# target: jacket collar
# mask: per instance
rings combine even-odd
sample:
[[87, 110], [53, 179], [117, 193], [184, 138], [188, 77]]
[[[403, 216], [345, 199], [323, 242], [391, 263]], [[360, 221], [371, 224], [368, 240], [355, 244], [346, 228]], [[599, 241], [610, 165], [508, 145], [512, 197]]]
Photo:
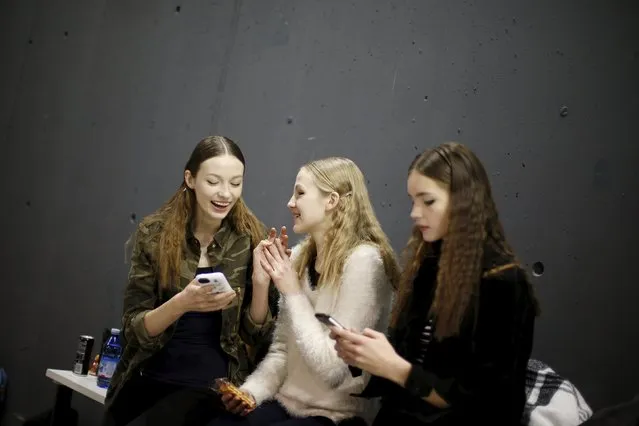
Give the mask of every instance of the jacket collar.
[[[216, 246], [220, 247], [224, 247], [233, 232], [232, 228], [228, 220], [224, 219], [219, 230], [214, 234], [213, 240]], [[199, 247], [199, 243], [195, 237], [193, 233], [192, 226], [192, 221], [187, 224], [186, 229], [186, 239], [188, 243], [194, 247]]]

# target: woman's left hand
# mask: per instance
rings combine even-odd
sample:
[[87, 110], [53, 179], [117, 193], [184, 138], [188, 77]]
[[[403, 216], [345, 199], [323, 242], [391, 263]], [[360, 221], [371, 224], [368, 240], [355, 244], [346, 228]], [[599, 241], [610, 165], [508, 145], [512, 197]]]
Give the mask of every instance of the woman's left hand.
[[266, 243], [264, 246], [264, 257], [260, 260], [265, 271], [268, 272], [278, 290], [283, 294], [288, 294], [295, 293], [300, 291], [300, 283], [296, 272], [293, 267], [285, 248], [278, 237], [273, 243]]
[[399, 356], [384, 334], [367, 328], [361, 334], [356, 332], [336, 328], [332, 326], [330, 337], [336, 340], [335, 349], [337, 350], [338, 356], [348, 364], [366, 371], [374, 375], [386, 378], [395, 381], [405, 381], [407, 376], [410, 371], [411, 364]]

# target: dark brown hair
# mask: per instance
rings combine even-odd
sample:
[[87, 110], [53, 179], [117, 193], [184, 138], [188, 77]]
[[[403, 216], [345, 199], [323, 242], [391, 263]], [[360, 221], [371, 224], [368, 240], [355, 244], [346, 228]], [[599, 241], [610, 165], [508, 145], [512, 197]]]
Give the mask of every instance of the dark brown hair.
[[[419, 154], [410, 165], [408, 174], [415, 172], [444, 184], [449, 189], [450, 197], [448, 210], [449, 226], [446, 236], [443, 240], [439, 259], [436, 291], [430, 313], [436, 319], [435, 336], [439, 339], [457, 334], [477, 293], [483, 269], [484, 252], [486, 247], [506, 259], [515, 260], [514, 252], [506, 240], [493, 197], [488, 176], [481, 162], [471, 150], [459, 143], [449, 142]], [[398, 297], [393, 314], [393, 325], [397, 324], [398, 317], [405, 306], [412, 290], [413, 281], [426, 255], [433, 251], [432, 244], [424, 241], [419, 228], [414, 228], [410, 239], [404, 251], [406, 263], [400, 282]]]
[[[180, 264], [182, 260], [182, 252], [186, 239], [186, 230], [193, 217], [196, 204], [196, 198], [194, 192], [183, 181], [177, 190], [167, 202], [145, 220], [147, 224], [161, 222], [161, 233], [158, 248], [157, 259], [159, 271], [159, 281], [162, 288], [167, 288], [178, 282]], [[222, 136], [210, 136], [203, 139], [197, 144], [183, 170], [189, 170], [193, 176], [197, 174], [202, 163], [211, 158], [223, 155], [230, 155], [236, 158], [245, 166], [245, 159], [238, 145], [230, 139]], [[250, 236], [254, 248], [264, 236], [264, 226], [240, 198], [236, 202], [228, 216], [228, 223], [237, 233]]]

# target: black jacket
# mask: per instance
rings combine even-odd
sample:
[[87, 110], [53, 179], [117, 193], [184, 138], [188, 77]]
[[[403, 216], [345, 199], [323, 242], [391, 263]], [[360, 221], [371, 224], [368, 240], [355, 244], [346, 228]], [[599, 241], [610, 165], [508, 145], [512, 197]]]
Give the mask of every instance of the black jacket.
[[[398, 353], [413, 364], [405, 389], [385, 379], [374, 376], [360, 396], [365, 397], [383, 396], [380, 416], [415, 424], [455, 425], [488, 423], [494, 426], [519, 425], [525, 404], [525, 378], [527, 362], [532, 349], [536, 303], [525, 272], [511, 260], [487, 250], [484, 261], [484, 275], [480, 283], [477, 298], [458, 335], [440, 340], [432, 338], [427, 344], [423, 342], [429, 322], [427, 314], [433, 301], [437, 272], [438, 254], [425, 259], [413, 284], [414, 288], [408, 307], [390, 334], [389, 339]], [[434, 389], [450, 406], [447, 410], [439, 409], [423, 400]], [[499, 268], [505, 264], [512, 267]]]

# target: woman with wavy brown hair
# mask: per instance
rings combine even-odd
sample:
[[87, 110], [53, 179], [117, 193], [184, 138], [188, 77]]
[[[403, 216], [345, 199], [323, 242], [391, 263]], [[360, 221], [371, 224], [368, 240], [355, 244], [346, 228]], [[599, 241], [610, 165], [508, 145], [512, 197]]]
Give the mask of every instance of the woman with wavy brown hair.
[[[278, 296], [269, 276], [252, 255], [255, 250], [262, 251], [267, 231], [242, 200], [245, 168], [245, 160], [241, 150], [231, 139], [221, 136], [211, 136], [199, 141], [184, 168], [183, 180], [174, 194], [164, 205], [141, 221], [135, 234], [130, 270], [124, 296], [122, 324], [123, 354], [111, 381], [106, 400], [105, 426], [126, 425], [144, 412], [149, 425], [165, 424], [191, 426], [203, 424], [224, 411], [221, 400], [210, 388], [215, 378], [228, 378], [239, 385], [253, 369], [257, 360], [250, 358], [247, 346], [267, 345]], [[212, 293], [211, 287], [200, 285], [196, 278], [199, 273], [222, 272], [232, 289], [221, 293]], [[275, 240], [275, 230], [271, 230], [270, 241]]]
[[382, 407], [373, 425], [399, 424], [406, 425], [463, 425], [487, 423], [494, 425], [519, 425], [525, 402], [525, 373], [533, 342], [534, 320], [539, 311], [536, 298], [526, 275], [505, 238], [492, 195], [488, 177], [479, 159], [466, 146], [456, 143], [446, 143], [418, 155], [409, 167], [407, 190], [412, 201], [411, 218], [414, 223], [413, 233], [405, 251], [407, 263], [401, 279], [392, 321], [390, 338], [374, 330], [331, 330], [339, 356], [346, 362], [374, 375], [361, 397], [382, 397]]

